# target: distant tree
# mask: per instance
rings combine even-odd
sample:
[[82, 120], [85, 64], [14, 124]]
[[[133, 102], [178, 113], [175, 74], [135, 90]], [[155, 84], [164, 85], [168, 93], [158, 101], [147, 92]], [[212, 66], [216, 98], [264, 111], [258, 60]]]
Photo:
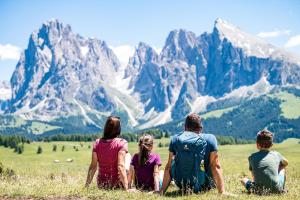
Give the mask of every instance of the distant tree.
[[160, 147], [161, 149], [164, 145], [160, 142], [158, 144], [159, 149]]
[[20, 144], [17, 146], [17, 152], [18, 154], [22, 154], [24, 151], [24, 143]]
[[165, 138], [169, 138], [170, 136], [170, 134], [167, 130], [164, 135]]
[[40, 146], [38, 146], [37, 153], [37, 154], [41, 154], [43, 151], [42, 147]]
[[55, 144], [54, 143], [52, 151], [53, 150], [55, 153], [57, 149], [57, 145]]

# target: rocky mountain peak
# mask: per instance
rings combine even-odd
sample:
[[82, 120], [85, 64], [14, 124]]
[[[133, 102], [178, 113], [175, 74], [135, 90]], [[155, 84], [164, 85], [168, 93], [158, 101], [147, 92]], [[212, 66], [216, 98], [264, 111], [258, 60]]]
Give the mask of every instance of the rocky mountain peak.
[[136, 48], [134, 53], [133, 57], [130, 58], [129, 61], [128, 65], [125, 71], [125, 78], [131, 76], [132, 79], [135, 79], [137, 75], [140, 71], [142, 66], [147, 63], [156, 63], [158, 60], [158, 55], [156, 51], [150, 46], [143, 42], [140, 42]]
[[174, 30], [169, 33], [162, 51], [160, 55], [162, 59], [169, 60], [169, 61], [175, 59], [183, 60], [188, 58], [189, 57], [192, 50], [196, 45], [197, 43], [197, 39], [196, 35], [192, 32], [182, 29], [178, 29], [180, 30]]
[[159, 55], [152, 47], [142, 42], [138, 44], [133, 55], [125, 69], [120, 67], [119, 61], [113, 52], [105, 42], [94, 38], [86, 38], [74, 33], [69, 25], [64, 25], [57, 20], [51, 20], [44, 23], [38, 31], [33, 33], [27, 48], [22, 54], [11, 79], [12, 91], [12, 98], [9, 105], [9, 113], [24, 114], [28, 117], [50, 120], [55, 117], [72, 115], [81, 116], [90, 124], [98, 124], [94, 122], [102, 116], [120, 112], [130, 120], [132, 125], [145, 128], [158, 125], [173, 120], [181, 119], [191, 111], [202, 111], [209, 102], [203, 102], [203, 99], [219, 99], [242, 87], [249, 87], [259, 81], [264, 75], [266, 81], [271, 85], [300, 84], [300, 66], [291, 62], [287, 54], [262, 40], [221, 19], [217, 19], [212, 33], [205, 33], [198, 37], [192, 32], [182, 29], [170, 31], [162, 51]]

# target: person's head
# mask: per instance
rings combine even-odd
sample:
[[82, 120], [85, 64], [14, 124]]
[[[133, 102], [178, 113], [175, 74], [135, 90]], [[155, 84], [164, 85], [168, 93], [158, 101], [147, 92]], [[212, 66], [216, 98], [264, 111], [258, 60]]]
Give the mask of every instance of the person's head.
[[202, 125], [201, 118], [198, 114], [192, 113], [193, 114], [189, 114], [186, 118], [185, 123], [185, 131], [189, 131], [197, 133], [200, 133], [201, 132], [203, 127]]
[[112, 116], [108, 117], [104, 127], [103, 135], [102, 139], [111, 139], [115, 138], [119, 136], [121, 132], [121, 127], [120, 118], [116, 116]]
[[139, 157], [138, 161], [140, 166], [145, 164], [147, 161], [149, 157], [149, 155], [153, 148], [153, 144], [154, 140], [152, 135], [146, 134], [144, 134], [144, 135], [140, 137], [139, 142]]
[[269, 149], [273, 144], [273, 133], [267, 130], [262, 130], [257, 133], [256, 142], [258, 150], [259, 149]]

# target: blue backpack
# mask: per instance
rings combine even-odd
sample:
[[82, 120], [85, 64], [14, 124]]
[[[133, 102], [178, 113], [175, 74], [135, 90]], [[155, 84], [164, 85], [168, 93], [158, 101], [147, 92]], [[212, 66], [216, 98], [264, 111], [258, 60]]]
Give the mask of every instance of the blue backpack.
[[173, 169], [173, 177], [177, 186], [183, 190], [190, 189], [194, 190], [195, 193], [202, 191], [205, 183], [206, 174], [205, 173], [204, 162], [207, 143], [201, 135], [196, 135], [193, 133], [186, 132], [179, 135], [175, 138], [175, 145], [174, 145], [176, 153], [175, 158]]

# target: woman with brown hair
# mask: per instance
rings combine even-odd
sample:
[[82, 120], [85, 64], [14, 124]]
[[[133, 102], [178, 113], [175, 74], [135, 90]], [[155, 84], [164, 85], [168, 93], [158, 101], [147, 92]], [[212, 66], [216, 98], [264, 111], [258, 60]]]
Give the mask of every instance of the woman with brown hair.
[[92, 160], [88, 172], [86, 183], [87, 188], [91, 182], [96, 171], [98, 165], [98, 174], [97, 181], [98, 187], [107, 189], [120, 188], [128, 189], [128, 183], [125, 165], [125, 158], [128, 151], [128, 142], [124, 139], [118, 138], [121, 133], [121, 129], [120, 118], [115, 116], [111, 116], [107, 118], [107, 120], [104, 129], [103, 136], [101, 139], [97, 139], [93, 147], [92, 156]]

